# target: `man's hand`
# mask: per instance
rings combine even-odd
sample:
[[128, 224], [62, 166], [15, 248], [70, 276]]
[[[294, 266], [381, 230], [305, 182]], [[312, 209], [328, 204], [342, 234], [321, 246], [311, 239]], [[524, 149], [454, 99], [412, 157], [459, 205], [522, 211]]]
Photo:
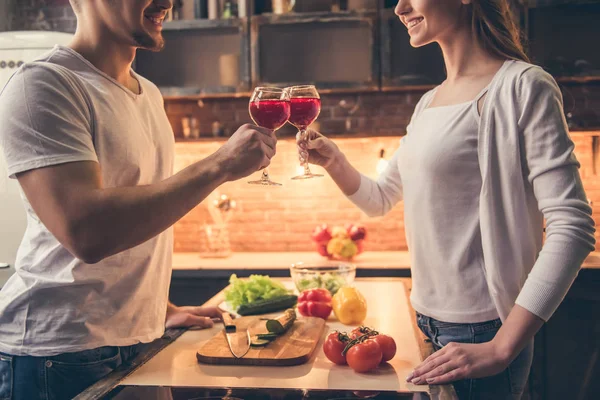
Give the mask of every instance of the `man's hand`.
[[182, 328], [186, 327], [190, 328], [201, 329], [211, 328], [213, 324], [212, 318], [221, 318], [221, 312], [215, 307], [186, 306], [180, 307], [169, 304], [166, 317], [165, 326], [167, 329], [172, 328]]
[[268, 129], [249, 124], [245, 124], [238, 129], [231, 137], [226, 144], [221, 147], [216, 153], [227, 179], [231, 181], [241, 179], [269, 166], [271, 158], [275, 155], [276, 149], [277, 139], [274, 132]]

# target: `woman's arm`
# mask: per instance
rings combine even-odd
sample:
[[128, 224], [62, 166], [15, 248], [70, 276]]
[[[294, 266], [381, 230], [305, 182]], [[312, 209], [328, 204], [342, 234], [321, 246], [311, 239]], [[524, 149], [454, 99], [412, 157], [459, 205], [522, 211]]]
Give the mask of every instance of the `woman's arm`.
[[308, 141], [299, 141], [298, 144], [301, 156], [301, 163], [306, 159], [307, 155], [310, 163], [324, 167], [328, 173], [341, 190], [346, 196], [350, 196], [356, 193], [359, 189], [361, 182], [361, 175], [349, 162], [345, 156], [334, 142], [319, 133], [314, 131], [310, 131], [308, 137]]
[[307, 155], [310, 163], [323, 166], [344, 194], [357, 206], [370, 217], [382, 216], [386, 214], [402, 199], [402, 189], [400, 173], [398, 167], [399, 150], [394, 154], [386, 169], [379, 177], [377, 181], [371, 179], [359, 173], [350, 163], [344, 154], [333, 141], [316, 132], [312, 131], [309, 135], [309, 142], [299, 142], [301, 161], [305, 160]]
[[588, 202], [579, 173], [579, 164], [573, 153], [574, 145], [568, 135], [568, 130], [564, 116], [561, 92], [553, 78], [539, 67], [529, 69], [521, 78], [518, 89], [520, 114], [519, 119], [519, 126], [522, 133], [522, 150], [527, 170], [527, 178], [531, 185], [539, 208], [546, 222], [546, 239], [541, 251], [515, 303], [547, 321], [562, 301], [578, 273], [582, 263], [595, 246], [594, 227], [591, 208]]

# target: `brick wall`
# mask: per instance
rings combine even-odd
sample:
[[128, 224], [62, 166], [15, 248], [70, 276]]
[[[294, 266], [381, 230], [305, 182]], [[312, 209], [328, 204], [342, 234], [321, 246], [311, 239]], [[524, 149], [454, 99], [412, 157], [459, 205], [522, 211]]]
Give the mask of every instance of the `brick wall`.
[[[281, 189], [249, 185], [245, 180], [226, 184], [209, 199], [197, 207], [175, 225], [175, 251], [203, 251], [203, 225], [213, 222], [207, 208], [218, 194], [226, 194], [237, 201], [238, 207], [233, 213], [229, 222], [231, 246], [234, 251], [309, 251], [313, 249], [310, 239], [311, 232], [317, 224], [326, 223], [331, 225], [360, 222], [366, 226], [369, 232], [366, 250], [406, 250], [403, 217], [403, 207], [401, 203], [383, 218], [368, 218], [343, 196], [329, 177], [304, 181], [290, 181], [290, 177], [296, 173], [297, 157], [294, 141], [289, 139], [279, 140], [277, 156], [273, 159], [271, 170], [272, 179], [285, 184]], [[373, 137], [369, 138], [336, 138], [336, 143], [358, 169], [369, 176], [376, 177], [376, 166], [379, 150], [384, 148], [388, 158], [399, 145], [399, 137]], [[573, 134], [576, 145], [576, 153], [582, 165], [581, 173], [588, 196], [593, 203], [595, 220], [600, 224], [600, 176], [595, 173], [592, 163], [592, 138]], [[176, 169], [179, 170], [215, 151], [223, 142], [178, 143], [176, 147]]]
[[[203, 239], [202, 225], [213, 222], [206, 208], [218, 194], [226, 194], [237, 201], [237, 208], [233, 213], [229, 223], [231, 244], [234, 251], [302, 251], [311, 249], [310, 234], [316, 225], [321, 223], [342, 224], [349, 222], [360, 222], [366, 225], [370, 233], [367, 249], [372, 250], [402, 249], [406, 246], [403, 230], [403, 207], [398, 207], [384, 218], [369, 219], [344, 197], [329, 177], [304, 181], [290, 181], [297, 172], [297, 154], [294, 140], [286, 139], [279, 141], [276, 155], [272, 161], [270, 171], [272, 179], [285, 185], [281, 188], [265, 187], [247, 184], [248, 179], [226, 184], [209, 199], [196, 208], [175, 225], [175, 251], [200, 251]], [[380, 149], [384, 149], [389, 156], [398, 146], [400, 137], [382, 137], [378, 138], [348, 138], [335, 141], [362, 172], [374, 177]], [[176, 171], [214, 152], [223, 142], [176, 143]], [[251, 178], [260, 178], [258, 173]], [[314, 173], [320, 169], [316, 166]]]
[[[423, 95], [423, 90], [399, 93], [373, 93], [334, 95], [322, 95], [322, 110], [315, 127], [327, 135], [344, 134], [355, 135], [367, 133], [380, 136], [402, 135], [419, 98]], [[201, 137], [212, 137], [212, 124], [217, 120], [222, 126], [224, 136], [228, 137], [241, 125], [247, 122], [251, 122], [248, 112], [248, 97], [236, 99], [222, 99], [202, 100], [199, 104], [193, 101], [179, 100], [167, 100], [165, 107], [170, 120], [175, 132], [176, 137], [182, 138], [182, 129], [181, 118], [191, 116], [199, 120]], [[291, 125], [287, 124], [278, 133], [280, 137], [291, 137], [295, 135], [296, 131]]]
[[[322, 95], [322, 110], [315, 127], [326, 135], [353, 135], [366, 134], [374, 136], [403, 135], [416, 104], [424, 92], [416, 90], [405, 92], [384, 92], [353, 94], [334, 94]], [[187, 100], [167, 100], [165, 106], [176, 137], [182, 138], [182, 118], [190, 116], [199, 119], [200, 137], [211, 137], [213, 122], [219, 122], [223, 130], [223, 135], [228, 138], [240, 125], [251, 121], [248, 112], [248, 97], [233, 99], [206, 99], [199, 102]], [[600, 129], [600, 83], [588, 84], [562, 84], [561, 88], [563, 92], [565, 111], [571, 130], [583, 129], [587, 130]], [[295, 129], [288, 124], [278, 132], [280, 137], [291, 137], [295, 135]]]

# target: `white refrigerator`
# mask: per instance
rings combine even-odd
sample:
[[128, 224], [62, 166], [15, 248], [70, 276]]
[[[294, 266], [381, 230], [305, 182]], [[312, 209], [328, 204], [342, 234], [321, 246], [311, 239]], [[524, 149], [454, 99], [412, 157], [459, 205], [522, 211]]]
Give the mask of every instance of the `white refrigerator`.
[[[16, 180], [8, 178], [3, 153], [0, 148], [0, 289], [14, 271], [14, 265], [18, 248], [26, 228], [26, 217], [21, 197], [20, 188]], [[15, 71], [25, 62], [31, 61], [48, 51], [56, 44], [66, 45], [70, 42], [72, 35], [63, 33], [40, 31], [13, 31], [11, 32], [0, 32], [0, 92]], [[0, 120], [0, 130], [4, 124]]]

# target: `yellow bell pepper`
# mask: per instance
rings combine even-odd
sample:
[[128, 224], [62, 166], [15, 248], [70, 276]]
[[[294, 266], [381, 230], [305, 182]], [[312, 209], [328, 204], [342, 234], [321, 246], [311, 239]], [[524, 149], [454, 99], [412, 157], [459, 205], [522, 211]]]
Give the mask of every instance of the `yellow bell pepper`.
[[354, 287], [341, 287], [333, 297], [332, 302], [333, 311], [340, 322], [346, 325], [357, 325], [361, 323], [365, 320], [367, 313], [367, 304], [365, 299], [361, 293]]

